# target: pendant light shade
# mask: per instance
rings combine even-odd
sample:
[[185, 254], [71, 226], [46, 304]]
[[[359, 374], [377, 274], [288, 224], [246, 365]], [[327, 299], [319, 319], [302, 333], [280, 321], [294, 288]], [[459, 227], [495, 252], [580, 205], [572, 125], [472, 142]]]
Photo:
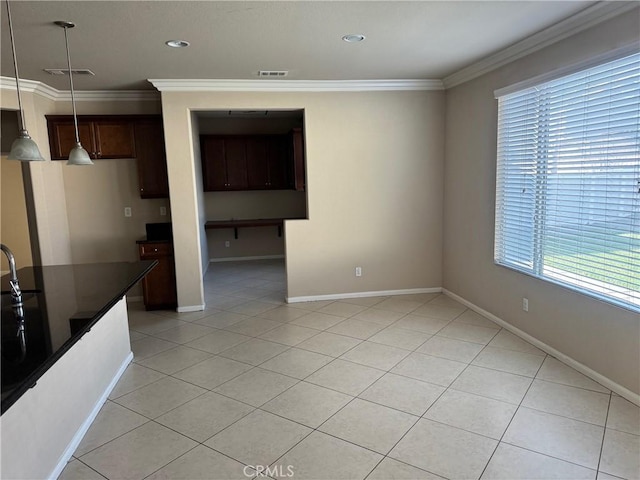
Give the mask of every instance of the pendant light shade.
[[67, 165], [94, 165], [88, 153], [82, 146], [79, 141], [74, 148], [70, 152], [68, 160]]
[[24, 123], [24, 113], [22, 105], [21, 93], [14, 37], [11, 14], [10, 9], [9, 0], [6, 0], [9, 28], [14, 66], [16, 78], [17, 94], [19, 110], [18, 115], [18, 125], [19, 133], [18, 137], [12, 144], [10, 152], [8, 156], [8, 160], [31, 161], [44, 161], [37, 145], [30, 137]]
[[79, 138], [78, 125], [76, 110], [72, 70], [69, 49], [67, 30], [76, 26], [73, 22], [65, 21], [56, 21], [55, 24], [64, 29], [68, 68], [70, 83], [70, 89], [72, 100], [73, 117], [74, 121], [76, 145], [72, 149], [69, 155], [67, 165], [94, 165], [88, 153], [82, 146]]
[[8, 156], [8, 160], [31, 161], [45, 161], [41, 154], [36, 143], [32, 140], [27, 131], [23, 129], [19, 131], [19, 136], [12, 143], [10, 152]]

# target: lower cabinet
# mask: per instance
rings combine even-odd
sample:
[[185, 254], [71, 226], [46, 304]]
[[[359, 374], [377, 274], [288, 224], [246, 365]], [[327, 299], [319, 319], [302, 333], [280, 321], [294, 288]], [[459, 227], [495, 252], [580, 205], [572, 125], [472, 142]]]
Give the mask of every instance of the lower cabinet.
[[177, 307], [177, 297], [173, 246], [172, 242], [160, 242], [142, 241], [138, 242], [139, 254], [141, 260], [158, 260], [158, 264], [142, 281], [145, 310], [172, 309]]

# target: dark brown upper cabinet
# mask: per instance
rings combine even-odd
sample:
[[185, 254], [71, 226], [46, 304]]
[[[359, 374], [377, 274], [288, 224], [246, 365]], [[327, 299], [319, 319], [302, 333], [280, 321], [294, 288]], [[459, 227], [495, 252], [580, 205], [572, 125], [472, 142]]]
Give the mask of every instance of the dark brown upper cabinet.
[[[125, 116], [121, 117], [78, 116], [78, 128], [80, 140], [92, 159], [135, 158], [136, 154], [134, 132], [134, 122]], [[63, 116], [47, 116], [51, 156], [52, 160], [66, 160], [71, 150], [75, 145], [75, 130], [72, 116], [65, 115]]]
[[[158, 115], [90, 115], [86, 116], [78, 116], [78, 130], [82, 145], [87, 151], [92, 159], [111, 159], [126, 158], [136, 159], [138, 172], [139, 190], [141, 198], [169, 198], [169, 190], [162, 118]], [[73, 117], [68, 115], [48, 115], [47, 120], [51, 156], [52, 160], [66, 160], [70, 151], [75, 145], [75, 133]]]
[[305, 161], [304, 138], [302, 128], [293, 128], [289, 135], [290, 161], [289, 165], [290, 171], [289, 178], [291, 183], [290, 186], [297, 191], [304, 191], [306, 187]]
[[253, 190], [268, 189], [287, 189], [287, 158], [286, 137], [281, 135], [262, 135], [258, 136], [251, 136], [246, 138], [246, 150], [247, 166], [248, 188]]
[[245, 137], [235, 136], [201, 136], [201, 151], [204, 191], [211, 191], [247, 190], [248, 186], [247, 172], [246, 145]]
[[135, 144], [139, 185], [139, 189], [141, 198], [169, 198], [169, 192], [168, 177], [162, 120], [159, 116], [156, 118], [142, 119], [135, 121]]
[[[201, 135], [202, 166], [205, 191], [254, 190], [279, 190], [296, 188], [295, 171], [293, 164], [295, 157], [295, 151], [292, 134], [283, 134], [279, 135]], [[305, 189], [303, 184], [300, 190]]]

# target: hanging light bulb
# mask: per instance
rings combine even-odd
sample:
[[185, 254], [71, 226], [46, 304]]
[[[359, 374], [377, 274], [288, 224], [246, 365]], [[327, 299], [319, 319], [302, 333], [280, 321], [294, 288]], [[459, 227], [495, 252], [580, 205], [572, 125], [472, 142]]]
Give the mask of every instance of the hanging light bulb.
[[93, 164], [87, 151], [82, 146], [79, 137], [78, 124], [76, 110], [72, 73], [69, 49], [67, 31], [67, 29], [75, 27], [74, 22], [64, 21], [56, 21], [54, 23], [64, 29], [66, 50], [71, 92], [76, 145], [72, 149], [69, 155], [67, 165], [93, 165]]
[[19, 131], [18, 138], [12, 144], [10, 152], [8, 156], [8, 160], [31, 161], [44, 161], [37, 145], [30, 137], [24, 123], [24, 113], [22, 105], [21, 93], [14, 37], [11, 14], [10, 9], [9, 0], [6, 0], [9, 28], [12, 50], [16, 80], [18, 104], [19, 109], [18, 114], [18, 126]]

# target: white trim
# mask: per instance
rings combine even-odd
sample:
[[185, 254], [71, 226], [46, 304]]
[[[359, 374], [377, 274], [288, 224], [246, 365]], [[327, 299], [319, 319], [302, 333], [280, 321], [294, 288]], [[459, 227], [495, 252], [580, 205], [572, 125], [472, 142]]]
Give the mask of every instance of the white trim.
[[638, 7], [637, 2], [607, 2], [601, 1], [581, 11], [574, 15], [520, 41], [511, 46], [468, 66], [444, 78], [443, 83], [446, 89], [459, 85], [544, 48], [607, 20]]
[[179, 313], [187, 313], [191, 312], [204, 311], [206, 304], [202, 304], [200, 305], [181, 306], [177, 307], [176, 311]]
[[442, 80], [432, 79], [361, 80], [259, 80], [231, 79], [227, 80], [213, 79], [148, 79], [160, 92], [250, 92], [262, 92], [266, 91], [279, 92], [349, 92], [358, 91], [443, 90], [444, 86]]
[[296, 303], [313, 301], [332, 300], [336, 300], [352, 298], [358, 298], [382, 296], [389, 296], [415, 294], [428, 293], [439, 293], [442, 291], [442, 287], [432, 287], [430, 288], [402, 289], [398, 290], [372, 291], [346, 293], [306, 296], [290, 297], [286, 297], [285, 300], [288, 303]]
[[640, 45], [636, 42], [629, 44], [579, 62], [556, 69], [551, 71], [493, 91], [496, 99], [514, 93], [563, 77], [598, 65], [634, 54], [640, 52]]
[[[75, 101], [160, 101], [160, 97], [157, 91], [113, 90], [97, 90], [95, 91], [79, 91], [75, 92]], [[32, 93], [36, 94], [53, 101], [71, 101], [71, 96], [70, 91], [62, 90], [58, 90], [48, 85], [38, 81], [20, 79], [21, 91]], [[12, 90], [16, 90], [16, 82], [15, 78], [2, 76], [0, 79], [0, 90], [8, 89]]]
[[[115, 90], [111, 91], [105, 90], [99, 90], [95, 91], [81, 91], [75, 92], [75, 101], [161, 101], [160, 95], [155, 91], [146, 91], [124, 90], [119, 91]], [[57, 101], [71, 101], [71, 95], [69, 91], [59, 91]]]
[[640, 406], [640, 394], [635, 393], [630, 390], [599, 373], [523, 331], [500, 318], [446, 289], [442, 289], [444, 294], [463, 304], [481, 315], [491, 320], [512, 333], [540, 349], [581, 373], [633, 403]]
[[273, 259], [284, 259], [286, 255], [280, 254], [278, 255], [251, 256], [229, 257], [212, 258], [208, 261], [211, 263], [238, 261], [264, 260]]
[[88, 417], [79, 428], [71, 441], [59, 459], [58, 463], [48, 478], [54, 480], [58, 478], [82, 440], [94, 421], [108, 397], [133, 359], [133, 354], [131, 351], [121, 365], [116, 374], [100, 398], [96, 403], [92, 411]]

